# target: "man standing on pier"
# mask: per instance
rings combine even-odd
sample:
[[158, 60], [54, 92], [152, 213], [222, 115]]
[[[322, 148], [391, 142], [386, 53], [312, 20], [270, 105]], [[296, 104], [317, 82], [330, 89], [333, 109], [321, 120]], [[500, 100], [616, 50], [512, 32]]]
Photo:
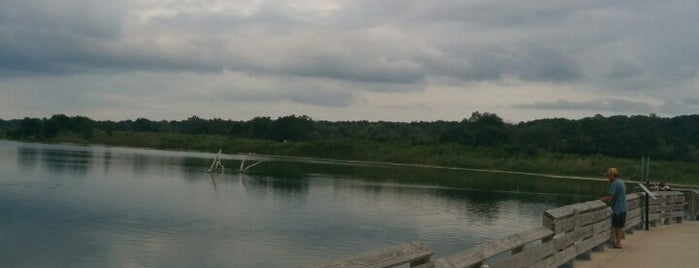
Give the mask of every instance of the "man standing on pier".
[[622, 248], [621, 241], [623, 233], [623, 228], [625, 224], [627, 208], [626, 199], [626, 188], [624, 183], [618, 176], [618, 170], [615, 168], [609, 168], [607, 174], [608, 178], [611, 183], [608, 193], [609, 194], [599, 199], [604, 202], [610, 204], [613, 213], [612, 216], [612, 227], [614, 231], [615, 240], [613, 248]]

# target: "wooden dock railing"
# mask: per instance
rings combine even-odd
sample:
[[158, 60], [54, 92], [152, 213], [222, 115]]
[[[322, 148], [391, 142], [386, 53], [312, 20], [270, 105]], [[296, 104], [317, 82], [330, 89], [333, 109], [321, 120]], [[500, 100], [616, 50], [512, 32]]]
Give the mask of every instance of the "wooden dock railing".
[[682, 219], [685, 215], [685, 199], [688, 199], [682, 192], [676, 191], [670, 191], [666, 192], [658, 192], [656, 195], [657, 199], [654, 200], [650, 200], [649, 207], [649, 221], [651, 226], [655, 226], [658, 222], [665, 224], [671, 224], [674, 219], [676, 222], [681, 223]]
[[331, 262], [312, 267], [342, 268], [357, 267], [364, 267], [383, 268], [399, 266], [404, 264], [408, 264], [412, 267], [416, 267], [425, 264], [429, 264], [433, 251], [423, 243], [418, 241], [415, 241], [361, 254], [351, 258]]
[[686, 217], [690, 220], [699, 220], [699, 190], [682, 190], [685, 196], [685, 201], [688, 205], [687, 210], [688, 217]]
[[[411, 267], [427, 268], [431, 267], [444, 268], [489, 267], [558, 267], [565, 264], [572, 265], [572, 261], [577, 258], [589, 259], [592, 251], [604, 249], [604, 243], [612, 239], [611, 218], [611, 209], [603, 202], [596, 200], [551, 209], [544, 212], [542, 226], [518, 233], [430, 261], [433, 252], [422, 242], [412, 242], [362, 254], [358, 256], [313, 267], [394, 267], [409, 263]], [[650, 222], [661, 222], [669, 225], [673, 220], [681, 224], [682, 218], [688, 217], [693, 220], [699, 215], [699, 191], [669, 191], [656, 193], [657, 199], [649, 202]], [[626, 194], [628, 208], [625, 228], [628, 234], [643, 227], [646, 194], [639, 193]]]

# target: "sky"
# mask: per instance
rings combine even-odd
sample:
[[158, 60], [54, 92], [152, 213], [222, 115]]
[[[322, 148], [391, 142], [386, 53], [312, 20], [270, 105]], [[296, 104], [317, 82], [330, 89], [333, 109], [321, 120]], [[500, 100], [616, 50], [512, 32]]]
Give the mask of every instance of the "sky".
[[581, 118], [597, 115], [655, 115], [667, 117], [699, 112], [699, 1], [602, 1], [442, 0], [420, 1], [392, 0], [116, 0], [0, 0], [0, 118], [49, 117], [54, 114], [81, 115], [98, 120], [120, 120], [146, 118], [153, 120], [180, 120], [193, 117], [247, 120], [261, 116], [307, 115], [315, 120], [426, 121], [467, 119], [475, 111], [494, 113], [511, 123], [546, 118]]

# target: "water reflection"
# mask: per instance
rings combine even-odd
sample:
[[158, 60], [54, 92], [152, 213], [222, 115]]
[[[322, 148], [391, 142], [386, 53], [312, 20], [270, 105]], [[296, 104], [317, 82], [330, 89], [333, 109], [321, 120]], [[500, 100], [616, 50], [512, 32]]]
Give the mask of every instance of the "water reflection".
[[328, 162], [294, 162], [268, 161], [263, 167], [258, 169], [258, 173], [282, 177], [301, 178], [310, 174], [320, 175], [329, 174], [379, 183], [379, 184], [392, 183], [422, 185], [480, 190], [523, 192], [553, 193], [589, 196], [593, 193], [604, 192], [607, 186], [605, 182], [596, 182], [560, 179], [516, 174], [483, 172], [453, 169], [427, 168], [403, 166], [383, 165], [376, 164], [372, 165], [351, 165], [346, 163]]
[[105, 174], [109, 172], [111, 166], [112, 160], [112, 153], [110, 149], [108, 149], [104, 152], [103, 163], [103, 170]]
[[[206, 173], [213, 154], [102, 147], [13, 143], [0, 141], [0, 166], [20, 166], [17, 170], [7, 168], [0, 180], [0, 229], [10, 234], [0, 239], [0, 251], [10, 267], [44, 267], [59, 263], [63, 266], [104, 267], [152, 266], [241, 267], [296, 267], [412, 240], [424, 240], [439, 254], [447, 254], [540, 224], [542, 210], [583, 200], [606, 190], [607, 183], [590, 186], [588, 182], [564, 181], [526, 176], [378, 165], [349, 165], [345, 163], [315, 161], [308, 162], [266, 158], [264, 162], [243, 173], [231, 169], [222, 174]], [[245, 156], [224, 155], [225, 167], [237, 167]], [[43, 252], [38, 255], [26, 252]]]
[[301, 179], [283, 179], [272, 177], [260, 177], [254, 178], [247, 177], [246, 182], [255, 181], [251, 184], [264, 189], [268, 192], [273, 192], [276, 194], [302, 194], [308, 191], [308, 181]]
[[185, 157], [176, 162], [178, 162], [180, 167], [181, 171], [184, 176], [188, 181], [195, 182], [207, 177], [202, 175], [207, 174], [208, 166], [210, 163], [210, 159], [206, 159], [190, 157]]
[[24, 169], [32, 169], [36, 166], [39, 156], [38, 150], [34, 148], [30, 147], [19, 147], [18, 150], [18, 158], [17, 156], [18, 164], [19, 166]]
[[82, 150], [66, 150], [49, 148], [41, 149], [41, 164], [51, 172], [58, 173], [62, 173], [69, 172], [74, 174], [83, 175], [87, 172], [90, 167], [93, 156], [92, 151]]
[[218, 192], [217, 181], [221, 179], [220, 178], [221, 174], [215, 173], [207, 173], [209, 174], [214, 191], [218, 194]]

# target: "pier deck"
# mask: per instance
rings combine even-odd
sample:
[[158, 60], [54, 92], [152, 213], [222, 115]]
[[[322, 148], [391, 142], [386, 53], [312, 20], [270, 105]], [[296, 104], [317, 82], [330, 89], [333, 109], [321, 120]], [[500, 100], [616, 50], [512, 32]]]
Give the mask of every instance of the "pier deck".
[[682, 224], [662, 225], [652, 228], [648, 231], [642, 230], [635, 231], [634, 234], [626, 234], [626, 238], [623, 241], [623, 249], [615, 249], [607, 248], [602, 252], [596, 252], [591, 255], [591, 260], [585, 261], [575, 261], [574, 267], [579, 268], [608, 267], [672, 267], [676, 268], [685, 267], [697, 267], [699, 260], [699, 221], [684, 221]]

